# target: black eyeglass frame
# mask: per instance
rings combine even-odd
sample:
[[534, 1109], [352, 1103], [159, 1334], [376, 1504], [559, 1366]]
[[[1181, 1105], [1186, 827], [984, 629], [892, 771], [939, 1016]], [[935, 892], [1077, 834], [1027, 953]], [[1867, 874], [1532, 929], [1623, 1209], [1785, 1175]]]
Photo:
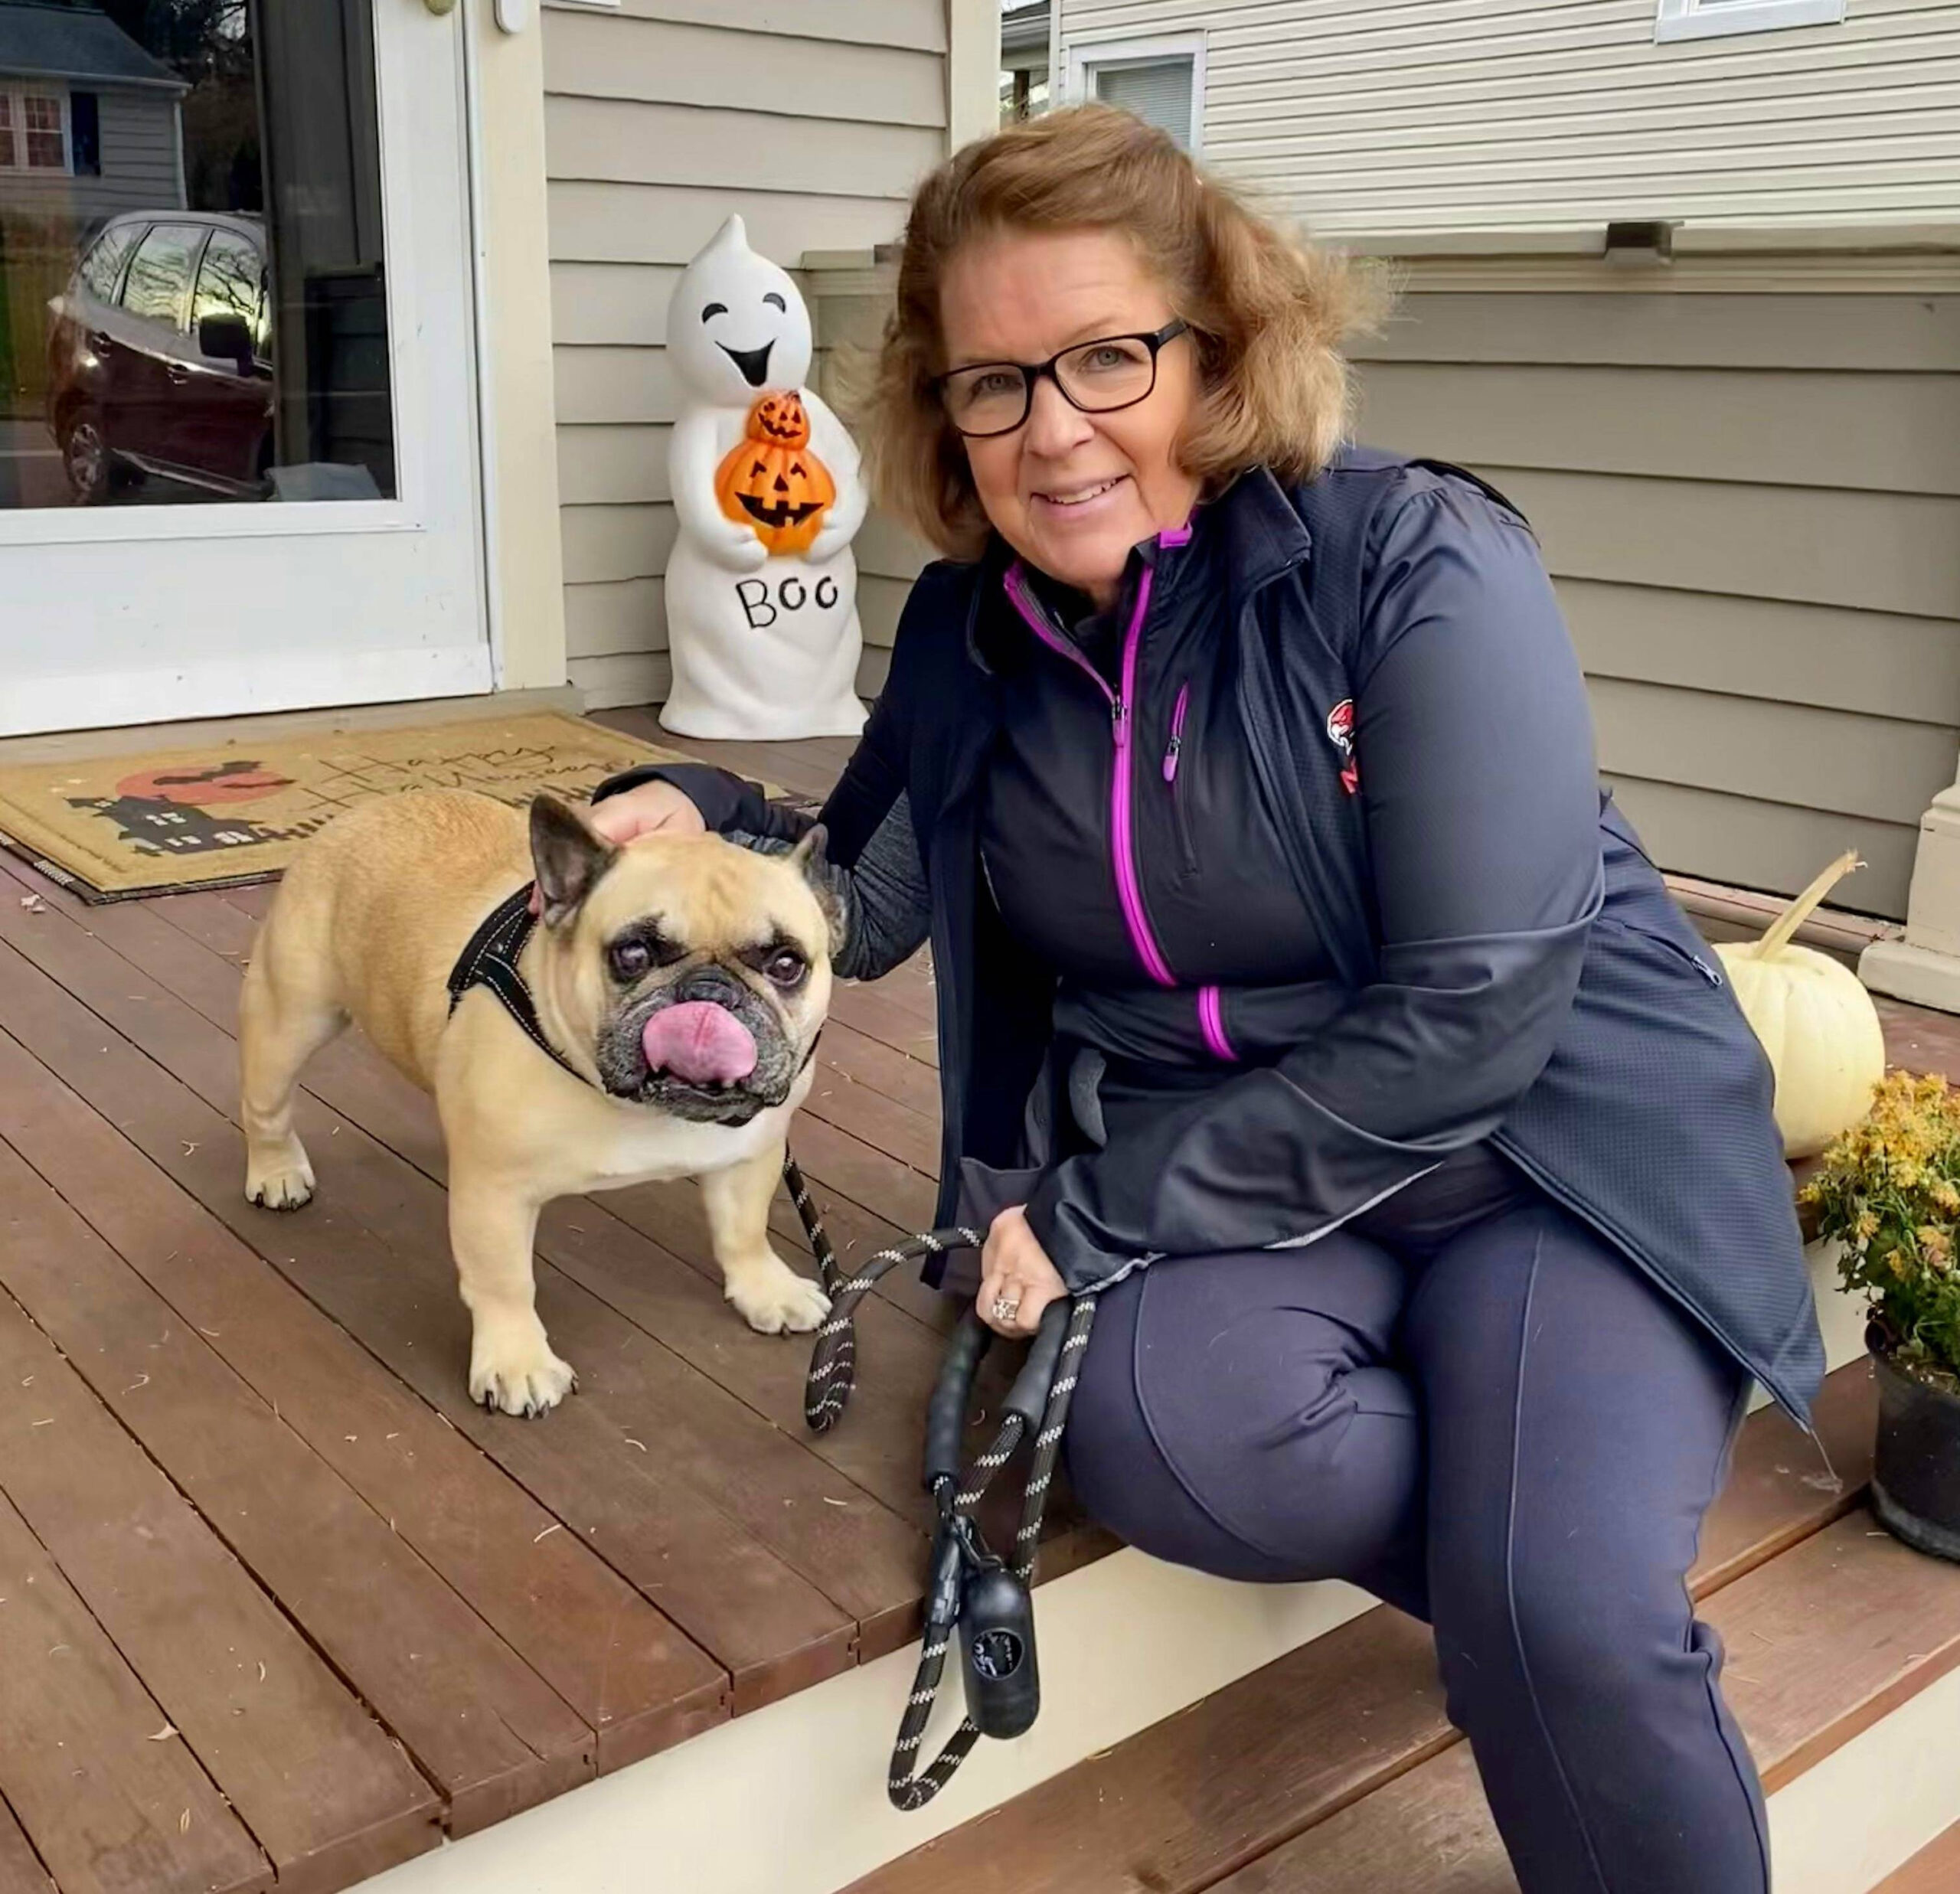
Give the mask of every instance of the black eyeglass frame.
[[[1030, 417], [1036, 384], [1044, 377], [1053, 381], [1064, 400], [1081, 413], [1117, 413], [1146, 400], [1155, 390], [1160, 352], [1169, 342], [1190, 331], [1188, 323], [1183, 318], [1174, 318], [1156, 331], [1101, 336], [1069, 345], [1039, 364], [999, 361], [969, 364], [933, 378], [929, 385], [938, 396], [949, 423], [964, 439], [993, 439], [1017, 431]], [[1119, 342], [1138, 342], [1148, 348], [1152, 373], [1149, 386], [1137, 396], [1108, 407], [1091, 407], [1076, 400], [1061, 381], [1057, 370], [1061, 359], [1104, 345]], [[946, 390], [955, 377], [1001, 368], [1014, 368], [1024, 378], [1024, 405], [1020, 416], [1009, 426], [976, 431], [962, 426], [946, 403]]]

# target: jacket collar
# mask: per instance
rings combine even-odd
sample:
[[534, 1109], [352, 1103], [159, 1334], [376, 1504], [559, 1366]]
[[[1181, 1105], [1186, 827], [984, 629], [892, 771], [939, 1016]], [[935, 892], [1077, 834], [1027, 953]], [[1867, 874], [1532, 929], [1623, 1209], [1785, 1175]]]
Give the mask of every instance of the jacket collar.
[[[1196, 577], [1200, 594], [1223, 597], [1233, 612], [1246, 596], [1311, 556], [1311, 534], [1290, 497], [1271, 472], [1263, 465], [1246, 469], [1215, 498], [1199, 504], [1187, 527], [1140, 544], [1132, 552], [1122, 588], [1127, 596], [1142, 564], [1152, 567], [1159, 604], [1187, 589]], [[996, 534], [977, 563], [968, 602], [965, 637], [968, 658], [982, 673], [992, 674], [1005, 655], [1019, 648], [1018, 616], [999, 612], [1008, 576], [1018, 562], [1011, 549]], [[1009, 644], [995, 645], [989, 632], [1005, 624]]]

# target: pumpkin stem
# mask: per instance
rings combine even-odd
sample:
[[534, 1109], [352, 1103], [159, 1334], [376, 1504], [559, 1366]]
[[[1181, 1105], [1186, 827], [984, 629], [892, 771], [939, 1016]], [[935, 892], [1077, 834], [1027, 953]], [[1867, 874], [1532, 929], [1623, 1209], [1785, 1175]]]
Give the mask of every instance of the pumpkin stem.
[[1864, 865], [1854, 849], [1838, 857], [1805, 889], [1795, 897], [1760, 938], [1753, 957], [1766, 960], [1782, 951], [1837, 883], [1848, 874]]

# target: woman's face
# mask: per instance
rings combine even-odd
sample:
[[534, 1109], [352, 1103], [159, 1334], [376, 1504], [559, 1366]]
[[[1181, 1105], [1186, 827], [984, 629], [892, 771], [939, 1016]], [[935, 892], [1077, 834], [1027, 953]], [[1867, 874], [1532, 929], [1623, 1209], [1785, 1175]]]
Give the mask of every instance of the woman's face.
[[[963, 441], [978, 498], [991, 524], [1024, 560], [1054, 579], [1088, 593], [1100, 609], [1112, 605], [1128, 555], [1136, 544], [1185, 523], [1197, 498], [1198, 483], [1174, 462], [1174, 446], [1191, 420], [1199, 395], [1193, 341], [1184, 335], [1162, 346], [1154, 388], [1142, 402], [1114, 412], [1084, 413], [1066, 400], [1050, 376], [1037, 381], [1028, 419], [1011, 434]], [[973, 240], [954, 256], [941, 285], [941, 318], [949, 371], [988, 362], [1039, 363], [1075, 345], [1106, 337], [1155, 333], [1174, 316], [1164, 288], [1122, 235], [1107, 231], [1003, 232]]]

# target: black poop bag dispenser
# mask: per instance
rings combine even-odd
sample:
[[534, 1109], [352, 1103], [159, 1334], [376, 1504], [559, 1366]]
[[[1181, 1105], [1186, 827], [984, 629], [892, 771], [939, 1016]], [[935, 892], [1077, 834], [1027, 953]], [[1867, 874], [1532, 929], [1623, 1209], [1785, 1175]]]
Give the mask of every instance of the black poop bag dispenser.
[[[996, 1739], [1017, 1738], [1033, 1726], [1040, 1708], [1039, 1664], [1028, 1577], [985, 1546], [967, 1506], [961, 1506], [960, 1444], [975, 1377], [993, 1336], [970, 1309], [955, 1331], [928, 1409], [924, 1461], [925, 1482], [938, 1504], [939, 1516], [929, 1614], [928, 1640], [949, 1631], [957, 1637], [968, 1716], [982, 1735]], [[1005, 1402], [1005, 1416], [1020, 1417], [1020, 1436], [1039, 1433], [1069, 1323], [1070, 1307], [1065, 1298], [1050, 1305]], [[970, 1502], [1004, 1460], [998, 1448], [976, 1464]]]

